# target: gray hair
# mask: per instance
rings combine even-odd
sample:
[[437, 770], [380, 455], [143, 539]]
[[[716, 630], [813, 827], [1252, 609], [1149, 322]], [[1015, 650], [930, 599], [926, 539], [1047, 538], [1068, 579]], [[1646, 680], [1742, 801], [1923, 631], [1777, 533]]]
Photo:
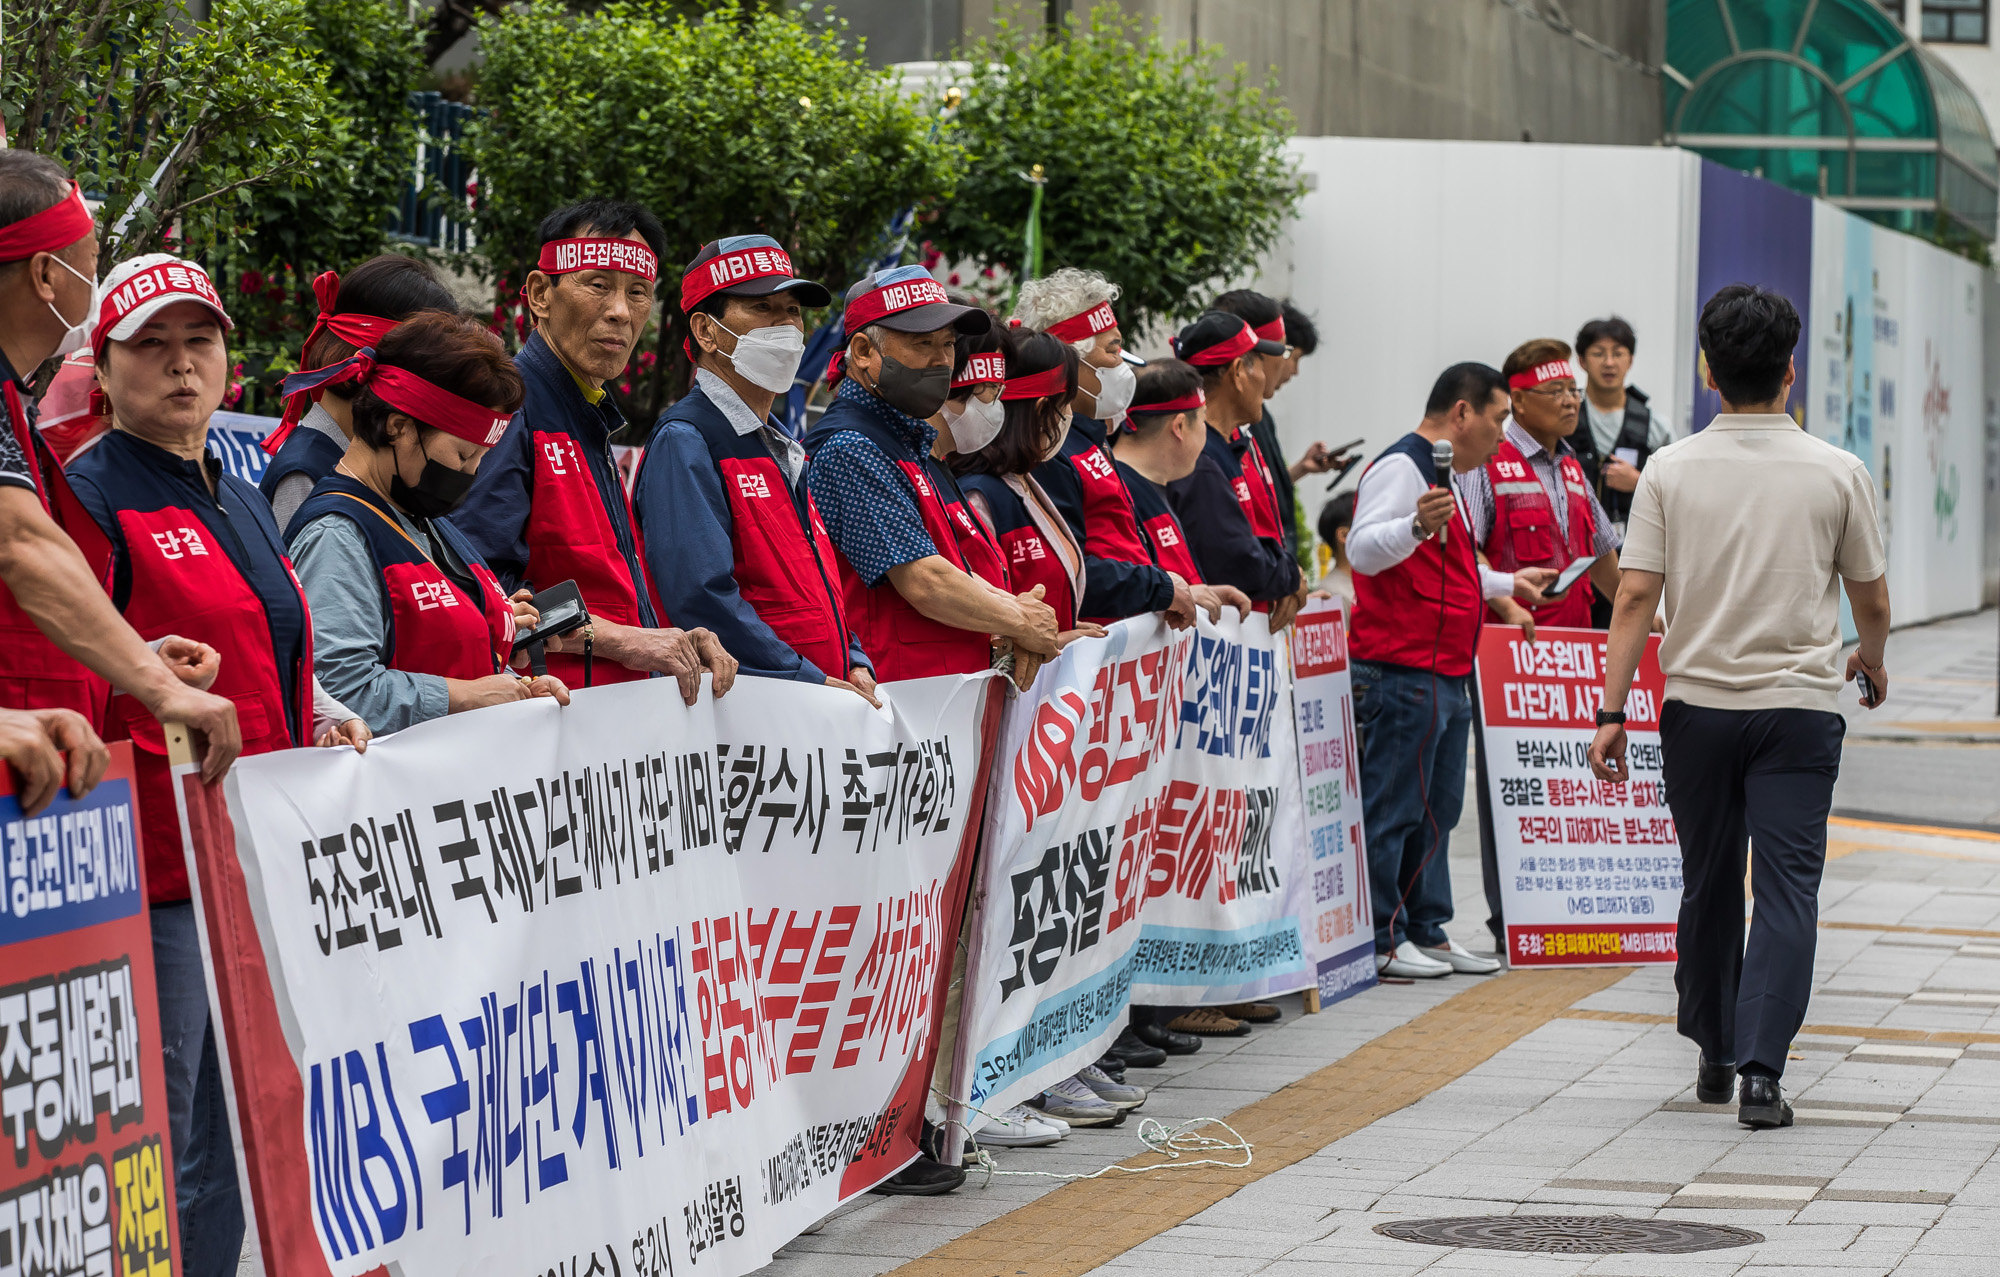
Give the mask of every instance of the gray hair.
[[[1102, 303], [1117, 300], [1122, 289], [1097, 271], [1065, 267], [1045, 277], [1024, 283], [1021, 287], [1012, 319], [1024, 327], [1039, 331], [1051, 325], [1091, 310]], [[1080, 349], [1088, 349], [1092, 339], [1071, 343]]]
[[56, 160], [41, 154], [8, 148], [0, 150], [0, 226], [10, 225], [53, 207], [69, 193], [71, 176]]

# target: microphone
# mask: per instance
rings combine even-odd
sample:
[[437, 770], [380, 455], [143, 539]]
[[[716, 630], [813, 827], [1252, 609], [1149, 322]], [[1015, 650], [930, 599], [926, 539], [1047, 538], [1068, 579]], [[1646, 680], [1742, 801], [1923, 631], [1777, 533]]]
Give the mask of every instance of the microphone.
[[[1449, 489], [1453, 451], [1453, 446], [1450, 441], [1440, 439], [1432, 443], [1432, 455], [1437, 481], [1433, 486]], [[1441, 548], [1447, 543], [1450, 522], [1448, 518], [1446, 524], [1439, 529], [1438, 540]]]

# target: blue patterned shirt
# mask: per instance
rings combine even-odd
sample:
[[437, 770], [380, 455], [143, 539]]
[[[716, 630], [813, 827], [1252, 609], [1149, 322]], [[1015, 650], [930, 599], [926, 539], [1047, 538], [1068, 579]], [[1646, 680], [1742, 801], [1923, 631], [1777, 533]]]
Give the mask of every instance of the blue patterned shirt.
[[[837, 431], [821, 445], [808, 466], [805, 479], [832, 541], [868, 586], [879, 585], [891, 568], [938, 554], [903, 472], [875, 443], [856, 431]], [[909, 416], [845, 377], [834, 392], [846, 402], [874, 415], [908, 450], [906, 460], [922, 466], [936, 438], [936, 430], [927, 422]]]

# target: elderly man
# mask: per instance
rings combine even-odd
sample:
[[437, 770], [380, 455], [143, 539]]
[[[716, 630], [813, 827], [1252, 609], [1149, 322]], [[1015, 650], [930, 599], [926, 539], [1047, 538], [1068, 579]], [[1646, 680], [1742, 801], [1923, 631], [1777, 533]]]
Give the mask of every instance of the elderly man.
[[[116, 611], [101, 584], [111, 549], [72, 493], [54, 456], [32, 425], [23, 380], [48, 358], [87, 346], [96, 311], [93, 294], [98, 251], [94, 219], [67, 173], [51, 159], [29, 152], [0, 149], [0, 583], [0, 698], [13, 709], [72, 711], [95, 724], [106, 710], [104, 682], [135, 697], [156, 719], [185, 723], [206, 738], [203, 778], [216, 781], [242, 749], [234, 704], [183, 683], [214, 663], [213, 650], [174, 636], [162, 639], [156, 656]], [[93, 732], [85, 740], [65, 718], [64, 748], [102, 749]]]
[[1194, 623], [1193, 604], [1187, 579], [1154, 564], [1139, 529], [1131, 496], [1115, 471], [1108, 452], [1107, 433], [1119, 426], [1133, 398], [1137, 375], [1125, 359], [1121, 330], [1112, 307], [1120, 289], [1097, 272], [1067, 267], [1022, 286], [1012, 321], [1026, 328], [1042, 330], [1074, 346], [1082, 357], [1071, 426], [1058, 454], [1032, 472], [1064, 518], [1085, 554], [1085, 592], [1077, 613], [1084, 619], [1106, 623], [1147, 612], [1162, 611], [1176, 629]]
[[645, 452], [634, 487], [633, 509], [649, 572], [668, 616], [713, 631], [749, 674], [849, 688], [873, 700], [873, 668], [844, 618], [833, 551], [804, 482], [805, 451], [772, 415], [773, 403], [793, 385], [804, 348], [803, 306], [824, 307], [831, 299], [824, 285], [795, 277], [787, 251], [769, 236], [747, 234], [706, 244], [682, 274], [681, 297], [696, 367], [694, 387], [661, 416]]
[[655, 215], [635, 204], [595, 199], [560, 209], [542, 221], [539, 260], [522, 290], [536, 328], [516, 359], [526, 387], [525, 403], [482, 463], [464, 504], [451, 518], [510, 591], [525, 584], [539, 590], [575, 579], [592, 620], [585, 628], [550, 644], [549, 670], [573, 689], [664, 674], [678, 678], [683, 699], [693, 705], [704, 669], [712, 675], [714, 694], [723, 695], [735, 677], [736, 662], [708, 630], [665, 627], [656, 614], [609, 437], [625, 423], [604, 384], [623, 372], [650, 316], [664, 231]]

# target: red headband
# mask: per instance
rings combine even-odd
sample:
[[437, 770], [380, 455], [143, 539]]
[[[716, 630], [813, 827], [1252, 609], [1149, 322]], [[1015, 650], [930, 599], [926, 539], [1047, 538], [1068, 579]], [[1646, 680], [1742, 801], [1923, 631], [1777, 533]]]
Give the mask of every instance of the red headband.
[[1508, 383], [1510, 390], [1530, 389], [1555, 380], [1574, 380], [1574, 369], [1567, 360], [1542, 363], [1529, 370], [1512, 375]]
[[79, 185], [72, 180], [68, 196], [49, 208], [0, 228], [0, 263], [21, 260], [40, 252], [52, 252], [74, 244], [95, 230], [95, 219], [84, 202]]
[[587, 237], [555, 240], [542, 245], [536, 269], [548, 275], [599, 269], [631, 273], [653, 282], [657, 277], [657, 258], [645, 243], [620, 238]]
[[1252, 326], [1252, 330], [1259, 339], [1274, 341], [1280, 344], [1286, 344], [1285, 326], [1282, 314], [1265, 324]]
[[1117, 326], [1118, 322], [1109, 301], [1105, 301], [1092, 309], [1049, 326], [1045, 331], [1063, 341], [1068, 342], [1080, 341]]
[[300, 397], [332, 384], [351, 383], [371, 390], [387, 404], [424, 425], [487, 448], [498, 442], [512, 415], [477, 403], [445, 390], [404, 368], [375, 364], [371, 348], [328, 368], [290, 375], [283, 385], [288, 398]]
[[1004, 382], [1000, 398], [1004, 401], [1035, 399], [1064, 392], [1068, 385], [1068, 370], [1062, 363], [1049, 369], [1009, 379]]
[[969, 355], [967, 366], [963, 373], [953, 379], [951, 384], [954, 389], [969, 386], [1006, 381], [1005, 358], [999, 351]]
[[1231, 362], [1254, 349], [1257, 339], [1247, 323], [1231, 337], [1205, 349], [1180, 356], [1188, 363], [1197, 367], [1223, 365]]
[[849, 334], [890, 315], [930, 304], [950, 304], [944, 285], [929, 277], [881, 286], [846, 303], [843, 319], [845, 331]]
[[684, 314], [692, 312], [694, 306], [717, 291], [753, 279], [773, 277], [794, 278], [792, 261], [782, 249], [760, 246], [721, 254], [690, 269], [683, 275], [681, 289], [681, 309]]
[[[333, 313], [337, 303], [340, 280], [338, 272], [326, 271], [314, 278], [312, 285], [318, 307], [318, 314], [301, 347], [301, 363], [322, 332], [330, 332], [343, 342], [357, 349], [374, 347], [400, 321], [359, 313]], [[274, 456], [293, 432], [312, 401], [309, 395], [301, 394], [286, 401], [280, 426], [270, 432], [262, 442], [265, 452]]]
[[1179, 413], [1192, 411], [1202, 408], [1205, 404], [1205, 394], [1198, 385], [1191, 394], [1168, 400], [1152, 403], [1135, 403], [1127, 408], [1127, 415]]

